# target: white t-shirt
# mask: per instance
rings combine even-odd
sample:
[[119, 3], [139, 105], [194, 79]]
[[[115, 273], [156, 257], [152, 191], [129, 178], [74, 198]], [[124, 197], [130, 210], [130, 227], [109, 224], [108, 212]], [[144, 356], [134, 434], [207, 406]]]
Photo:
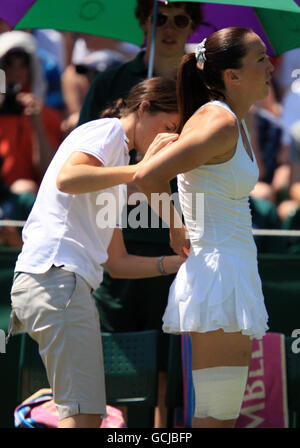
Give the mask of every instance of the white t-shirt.
[[24, 244], [16, 264], [15, 271], [31, 273], [44, 273], [53, 265], [59, 266], [64, 265], [67, 269], [77, 273], [83, 277], [93, 289], [97, 289], [103, 278], [103, 269], [102, 265], [107, 259], [107, 251], [114, 229], [121, 223], [117, 216], [121, 216], [120, 209], [124, 204], [125, 198], [125, 185], [120, 185], [96, 192], [75, 195], [61, 192], [57, 189], [56, 182], [57, 176], [62, 166], [71, 153], [78, 151], [93, 155], [102, 162], [104, 166], [123, 166], [129, 163], [128, 139], [120, 120], [116, 118], [108, 118], [91, 121], [82, 125], [71, 132], [60, 146], [50, 164], [41, 184], [34, 206], [24, 227], [22, 235]]

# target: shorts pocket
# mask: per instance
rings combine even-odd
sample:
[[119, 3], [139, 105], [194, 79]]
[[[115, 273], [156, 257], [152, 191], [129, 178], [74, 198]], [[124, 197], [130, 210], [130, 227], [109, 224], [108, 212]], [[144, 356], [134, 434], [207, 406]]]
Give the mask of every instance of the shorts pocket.
[[[22, 328], [30, 334], [33, 329], [37, 326], [40, 328], [54, 324], [56, 319], [59, 319], [59, 313], [66, 310], [70, 302], [72, 296], [76, 288], [76, 277], [74, 273], [61, 270], [61, 269], [54, 268], [49, 270], [46, 274], [21, 274], [16, 280], [12, 288], [11, 294], [12, 308], [14, 312], [12, 315], [12, 322], [13, 328]], [[17, 324], [19, 320], [21, 325]]]
[[[35, 290], [34, 295], [39, 295], [43, 297], [43, 301], [46, 307], [50, 309], [61, 310], [66, 310], [70, 302], [75, 290], [77, 285], [77, 281], [76, 276], [73, 272], [66, 271], [58, 268], [53, 268], [53, 273], [54, 275], [49, 278], [47, 282], [44, 281], [35, 286], [36, 292]], [[33, 295], [33, 291], [31, 291], [31, 295]]]

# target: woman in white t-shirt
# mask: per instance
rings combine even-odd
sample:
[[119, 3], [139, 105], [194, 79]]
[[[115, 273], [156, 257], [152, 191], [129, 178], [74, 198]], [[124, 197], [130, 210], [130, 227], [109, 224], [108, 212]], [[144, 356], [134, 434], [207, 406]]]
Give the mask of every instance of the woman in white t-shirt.
[[[23, 248], [17, 260], [11, 296], [12, 302], [11, 335], [25, 330], [38, 344], [59, 413], [59, 427], [100, 427], [100, 416], [105, 415], [105, 389], [99, 318], [91, 293], [101, 283], [104, 264], [111, 276], [127, 278], [152, 277], [176, 272], [184, 259], [178, 256], [144, 257], [127, 254], [120, 227], [122, 215], [121, 210], [126, 201], [126, 190], [124, 185], [132, 180], [138, 166], [167, 143], [177, 139], [176, 129], [178, 120], [175, 82], [158, 77], [146, 80], [133, 87], [126, 101], [120, 100], [116, 105], [117, 110], [110, 109], [110, 115], [121, 118], [103, 118], [89, 122], [77, 128], [66, 138], [57, 151], [44, 177], [34, 205], [23, 231]], [[129, 165], [129, 151], [135, 147], [142, 155], [149, 149], [142, 162], [136, 165]]]

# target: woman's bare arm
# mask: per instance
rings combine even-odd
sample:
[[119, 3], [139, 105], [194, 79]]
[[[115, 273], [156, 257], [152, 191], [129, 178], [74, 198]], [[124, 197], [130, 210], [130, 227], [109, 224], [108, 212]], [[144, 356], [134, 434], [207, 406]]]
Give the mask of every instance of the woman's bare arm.
[[178, 140], [168, 146], [149, 160], [137, 170], [134, 179], [140, 187], [146, 194], [150, 192], [163, 192], [167, 182], [178, 174], [186, 172], [213, 161], [218, 157], [220, 162], [230, 159], [234, 153], [238, 137], [238, 130], [236, 120], [230, 112], [225, 111], [218, 106], [209, 106], [204, 109], [194, 114], [192, 118], [187, 122]]
[[95, 157], [89, 154], [77, 151], [71, 154], [61, 169], [57, 177], [56, 184], [58, 189], [64, 193], [75, 194], [86, 193], [100, 190], [124, 183], [130, 182], [133, 178], [136, 169], [134, 165], [111, 167], [104, 167], [102, 163]]
[[[176, 253], [185, 256], [184, 248], [189, 248], [189, 244], [184, 226], [171, 201], [169, 181], [174, 178], [178, 174], [194, 169], [206, 163], [217, 160], [220, 162], [230, 159], [233, 155], [236, 147], [238, 136], [238, 130], [236, 120], [233, 115], [229, 112], [222, 110], [217, 106], [209, 106], [193, 115], [184, 128], [178, 140], [168, 145], [139, 168], [134, 176], [134, 180], [142, 191], [146, 194], [150, 206], [163, 218], [162, 213], [162, 209], [168, 207], [170, 211], [169, 222], [171, 246]], [[153, 201], [153, 195], [157, 193], [161, 194], [165, 192], [169, 193], [169, 197], [164, 197], [164, 204], [158, 209], [156, 205], [157, 201]]]
[[[105, 266], [111, 276], [117, 278], [132, 278], [130, 279], [147, 278], [161, 276], [161, 273], [158, 267], [158, 257], [147, 257], [128, 254], [124, 243], [122, 231], [119, 229], [115, 229], [108, 250], [108, 259]], [[176, 273], [185, 259], [177, 255], [169, 255], [163, 257], [163, 267], [167, 274]]]
[[137, 164], [133, 165], [117, 166], [109, 167], [104, 167], [100, 160], [90, 154], [78, 151], [73, 152], [68, 158], [59, 172], [56, 183], [58, 189], [63, 192], [71, 194], [76, 194], [85, 193], [102, 190], [117, 185], [131, 182], [138, 166], [144, 164], [146, 160], [161, 149], [166, 144], [178, 138], [178, 134], [166, 133], [164, 134], [158, 134], [149, 148], [143, 160]]

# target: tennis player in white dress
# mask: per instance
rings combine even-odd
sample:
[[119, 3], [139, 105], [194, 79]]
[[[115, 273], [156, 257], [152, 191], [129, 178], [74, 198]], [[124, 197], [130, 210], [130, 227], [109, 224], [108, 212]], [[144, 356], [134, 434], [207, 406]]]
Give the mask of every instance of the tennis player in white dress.
[[168, 181], [177, 175], [180, 204], [183, 213], [185, 225], [178, 228], [176, 222], [179, 218], [171, 204], [170, 235], [171, 247], [179, 254], [190, 253], [181, 267], [170, 289], [168, 304], [163, 317], [163, 328], [166, 333], [190, 333], [192, 348], [192, 371], [195, 399], [193, 427], [234, 427], [243, 400], [251, 357], [253, 338], [262, 338], [268, 328], [266, 311], [257, 264], [257, 252], [252, 233], [251, 215], [249, 205], [249, 195], [257, 181], [259, 172], [245, 123], [247, 113], [254, 102], [268, 95], [270, 81], [273, 67], [266, 53], [266, 47], [260, 38], [251, 30], [239, 27], [231, 27], [216, 32], [199, 44], [196, 51], [184, 57], [178, 73], [178, 99], [180, 107], [181, 135], [177, 141], [167, 146], [136, 172], [135, 179], [151, 204], [151, 193], [170, 192]]

